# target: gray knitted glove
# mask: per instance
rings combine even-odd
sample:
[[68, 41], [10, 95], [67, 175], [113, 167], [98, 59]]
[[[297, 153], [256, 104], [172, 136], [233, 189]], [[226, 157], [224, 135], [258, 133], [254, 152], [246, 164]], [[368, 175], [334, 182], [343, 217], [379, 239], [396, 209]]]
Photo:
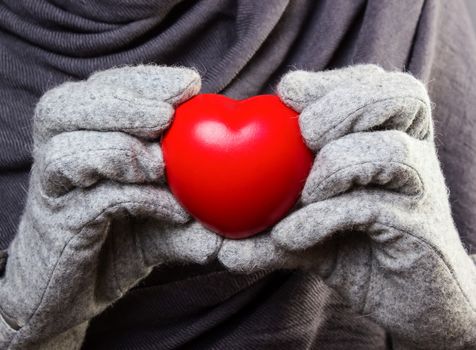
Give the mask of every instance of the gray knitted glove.
[[307, 145], [318, 154], [302, 195], [302, 207], [275, 226], [268, 237], [264, 236], [245, 242], [226, 242], [219, 254], [223, 264], [235, 270], [250, 271], [254, 269], [275, 267], [278, 260], [280, 266], [296, 266], [297, 257], [308, 259], [301, 266], [311, 267], [347, 299], [356, 310], [380, 323], [395, 337], [397, 348], [476, 349], [476, 267], [463, 247], [452, 219], [447, 191], [435, 148], [430, 103], [425, 87], [410, 75], [402, 73], [388, 73], [373, 64], [317, 73], [297, 71], [286, 74], [277, 88], [283, 101], [300, 113], [300, 128]]
[[89, 320], [103, 310], [149, 273], [154, 265], [175, 261], [204, 263], [213, 258], [221, 241], [215, 235], [204, 230], [197, 224], [186, 224], [188, 216], [164, 187], [164, 167], [159, 143], [155, 141], [169, 124], [173, 114], [173, 107], [197, 93], [200, 88], [200, 76], [191, 69], [150, 66], [139, 66], [114, 69], [94, 74], [87, 81], [66, 83], [46, 93], [37, 105], [34, 122], [34, 159], [26, 208], [17, 234], [10, 247], [5, 274], [0, 280], [0, 349], [76, 349], [80, 347]]

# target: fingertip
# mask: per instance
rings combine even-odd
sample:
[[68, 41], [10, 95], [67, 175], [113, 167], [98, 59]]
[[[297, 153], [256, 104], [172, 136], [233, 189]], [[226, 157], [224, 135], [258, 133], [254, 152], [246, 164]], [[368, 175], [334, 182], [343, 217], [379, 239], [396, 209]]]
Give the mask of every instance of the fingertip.
[[174, 107], [186, 101], [200, 92], [201, 88], [201, 76], [195, 68], [183, 67], [169, 67], [171, 75], [175, 75], [176, 82], [176, 86], [171, 89], [170, 95], [164, 100], [169, 103]]
[[314, 233], [317, 226], [315, 215], [313, 215], [311, 206], [306, 206], [287, 217], [275, 226], [271, 232], [271, 236], [277, 246], [290, 251], [301, 251], [315, 244], [318, 239], [318, 235]]
[[284, 103], [300, 113], [313, 98], [310, 92], [310, 87], [309, 85], [310, 79], [313, 73], [300, 70], [296, 70], [285, 74], [278, 84], [277, 89], [278, 94]]
[[242, 262], [244, 257], [240, 255], [236, 245], [232, 241], [225, 239], [222, 244], [218, 253], [217, 257], [219, 262], [229, 271], [239, 273], [243, 271], [242, 266], [243, 266]]
[[299, 117], [299, 126], [301, 131], [302, 137], [308, 148], [315, 152], [319, 151], [321, 147], [322, 131], [321, 132], [323, 122], [324, 123], [323, 119], [319, 116], [317, 103], [303, 111]]
[[296, 231], [297, 228], [291, 223], [286, 222], [282, 222], [275, 227], [271, 232], [271, 236], [275, 243], [280, 247], [287, 250], [294, 251], [299, 250], [301, 245], [299, 242], [299, 236], [302, 232]]
[[199, 222], [192, 222], [183, 232], [183, 238], [185, 241], [182, 247], [182, 252], [186, 251], [187, 259], [192, 262], [203, 265], [208, 263], [215, 259], [217, 255], [222, 242], [222, 238], [214, 233], [206, 229]]
[[223, 243], [218, 254], [218, 260], [228, 271], [241, 274], [249, 274], [263, 269], [263, 263], [260, 252], [256, 250], [256, 248], [251, 240], [253, 239], [236, 240], [224, 239]]
[[168, 208], [172, 208], [172, 209], [169, 214], [170, 219], [172, 223], [179, 224], [185, 224], [191, 220], [191, 218], [187, 211], [178, 204], [176, 200], [174, 200], [169, 203], [164, 206]]

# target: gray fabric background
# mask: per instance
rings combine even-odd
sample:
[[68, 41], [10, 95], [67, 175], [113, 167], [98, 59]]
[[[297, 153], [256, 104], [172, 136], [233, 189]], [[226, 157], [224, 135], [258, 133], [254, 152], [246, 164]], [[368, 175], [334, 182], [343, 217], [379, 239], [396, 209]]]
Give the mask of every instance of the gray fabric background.
[[[463, 1], [413, 0], [397, 1], [383, 0], [319, 0], [234, 1], [122, 0], [81, 1], [65, 0], [4, 0], [0, 6], [0, 248], [7, 247], [15, 233], [25, 200], [28, 173], [31, 163], [31, 122], [33, 106], [45, 91], [67, 80], [83, 79], [92, 72], [120, 65], [152, 62], [193, 66], [203, 75], [203, 92], [221, 92], [237, 99], [274, 90], [277, 80], [290, 69], [319, 70], [359, 63], [377, 63], [388, 69], [407, 70], [426, 82], [434, 105], [437, 143], [451, 195], [453, 213], [463, 241], [473, 253], [476, 248], [476, 116], [476, 61], [476, 41]], [[350, 314], [334, 293], [315, 276], [294, 272], [277, 272], [257, 281], [231, 275], [214, 265], [202, 270], [195, 266], [158, 269], [145, 282], [92, 323], [85, 349], [224, 348], [275, 348], [278, 341], [281, 347], [343, 349], [351, 343], [354, 349], [385, 348], [385, 333], [361, 316]]]

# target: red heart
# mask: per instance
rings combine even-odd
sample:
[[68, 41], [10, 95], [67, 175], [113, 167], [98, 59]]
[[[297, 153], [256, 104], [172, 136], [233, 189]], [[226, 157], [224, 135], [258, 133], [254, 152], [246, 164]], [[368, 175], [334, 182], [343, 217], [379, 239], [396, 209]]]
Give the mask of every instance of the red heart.
[[233, 238], [245, 238], [256, 234], [273, 225], [291, 209], [299, 197], [312, 164], [313, 155], [303, 142], [298, 123], [297, 113], [283, 104], [277, 96], [269, 95], [256, 96], [245, 100], [237, 101], [222, 95], [201, 94], [178, 106], [173, 123], [163, 139], [162, 146], [168, 182], [172, 192], [183, 206], [206, 227], [226, 237]]

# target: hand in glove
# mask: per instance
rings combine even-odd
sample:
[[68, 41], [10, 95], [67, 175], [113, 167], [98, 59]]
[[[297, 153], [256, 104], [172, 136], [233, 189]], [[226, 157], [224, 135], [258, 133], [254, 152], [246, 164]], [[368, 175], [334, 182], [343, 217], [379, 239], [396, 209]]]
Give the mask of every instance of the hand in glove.
[[277, 89], [283, 101], [300, 113], [299, 121], [304, 139], [310, 148], [318, 154], [302, 194], [302, 208], [288, 216], [273, 228], [270, 235], [253, 238], [245, 242], [224, 242], [219, 257], [223, 264], [235, 270], [245, 271], [284, 266], [306, 266], [316, 271], [361, 313], [370, 317], [386, 328], [395, 338], [397, 345], [405, 348], [464, 349], [476, 348], [476, 267], [462, 245], [452, 219], [447, 191], [435, 148], [430, 102], [424, 85], [408, 74], [386, 72], [376, 66], [367, 65], [317, 73], [294, 71], [283, 77]]
[[196, 224], [186, 224], [188, 217], [164, 186], [164, 166], [158, 139], [171, 120], [175, 106], [196, 94], [200, 88], [200, 76], [191, 69], [151, 66], [116, 68], [94, 74], [87, 81], [66, 83], [46, 93], [37, 105], [34, 122], [34, 158], [26, 207], [18, 232], [10, 247], [5, 274], [0, 280], [0, 349], [79, 349], [89, 320], [103, 310], [149, 273], [154, 265], [175, 261], [204, 263], [213, 257], [221, 241], [215, 234], [206, 231]]

